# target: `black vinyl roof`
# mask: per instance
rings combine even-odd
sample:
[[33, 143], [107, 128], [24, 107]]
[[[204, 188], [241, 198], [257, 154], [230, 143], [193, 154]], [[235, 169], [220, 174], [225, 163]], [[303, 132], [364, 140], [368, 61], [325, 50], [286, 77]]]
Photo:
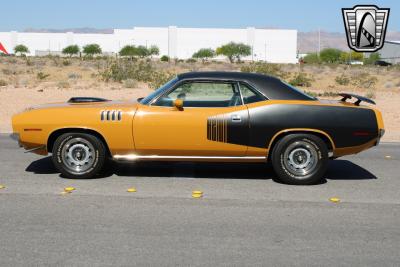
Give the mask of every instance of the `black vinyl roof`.
[[298, 90], [275, 77], [256, 73], [234, 72], [210, 71], [208, 72], [194, 72], [182, 73], [177, 76], [179, 80], [216, 80], [239, 81], [247, 83], [256, 89], [265, 96], [269, 99], [284, 100], [315, 100], [311, 97]]

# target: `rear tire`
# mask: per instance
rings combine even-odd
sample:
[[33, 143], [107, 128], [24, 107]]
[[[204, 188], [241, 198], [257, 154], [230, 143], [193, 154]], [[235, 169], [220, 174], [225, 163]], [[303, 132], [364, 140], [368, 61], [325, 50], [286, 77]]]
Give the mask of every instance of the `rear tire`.
[[318, 136], [307, 134], [291, 134], [280, 139], [273, 149], [272, 154], [272, 165], [280, 181], [287, 184], [300, 185], [309, 185], [322, 182], [328, 163], [328, 152], [327, 145]]
[[83, 179], [92, 178], [101, 172], [105, 162], [106, 154], [105, 144], [95, 136], [83, 133], [65, 133], [58, 137], [55, 142], [53, 147], [52, 156], [53, 162], [55, 166], [62, 174], [64, 176], [68, 178]]

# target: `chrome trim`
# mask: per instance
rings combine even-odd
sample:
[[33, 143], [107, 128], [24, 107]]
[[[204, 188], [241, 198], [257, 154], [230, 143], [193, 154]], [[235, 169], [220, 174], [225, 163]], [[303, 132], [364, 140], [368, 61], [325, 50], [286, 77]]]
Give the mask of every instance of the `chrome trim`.
[[141, 155], [130, 154], [126, 155], [114, 155], [113, 158], [117, 160], [121, 159], [124, 160], [131, 160], [150, 159], [234, 159], [255, 160], [264, 160], [267, 158], [264, 156], [170, 156], [148, 155]]
[[44, 145], [30, 149], [27, 150], [23, 153], [27, 153], [42, 149], [46, 148], [46, 145]]

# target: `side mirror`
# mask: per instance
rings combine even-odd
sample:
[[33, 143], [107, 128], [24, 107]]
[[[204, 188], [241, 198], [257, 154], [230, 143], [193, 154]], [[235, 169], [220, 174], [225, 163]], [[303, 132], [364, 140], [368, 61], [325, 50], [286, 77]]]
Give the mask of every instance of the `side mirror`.
[[177, 109], [182, 111], [183, 109], [183, 100], [181, 99], [176, 99], [175, 101], [174, 99], [173, 105], [174, 103], [174, 107], [178, 108]]

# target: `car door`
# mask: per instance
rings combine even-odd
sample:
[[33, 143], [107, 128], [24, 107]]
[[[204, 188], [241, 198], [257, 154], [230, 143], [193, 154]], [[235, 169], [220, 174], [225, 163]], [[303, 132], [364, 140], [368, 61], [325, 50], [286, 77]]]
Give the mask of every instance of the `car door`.
[[[249, 124], [247, 108], [243, 103], [237, 82], [223, 81], [183, 81], [178, 83], [170, 90], [147, 105], [139, 104], [133, 122], [133, 133], [136, 152], [140, 155], [169, 156], [208, 156], [212, 157], [221, 156], [245, 156], [246, 154], [249, 132]], [[183, 107], [179, 109], [173, 105], [176, 99], [182, 99]]]

